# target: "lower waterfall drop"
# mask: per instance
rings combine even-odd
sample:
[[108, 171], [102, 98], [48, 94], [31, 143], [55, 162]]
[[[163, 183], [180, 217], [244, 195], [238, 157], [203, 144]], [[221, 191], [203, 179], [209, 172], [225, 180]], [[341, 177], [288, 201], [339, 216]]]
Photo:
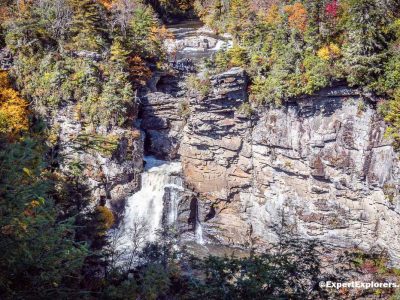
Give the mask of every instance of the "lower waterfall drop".
[[197, 205], [196, 217], [195, 230], [195, 239], [196, 243], [200, 245], [204, 245], [205, 243], [203, 237], [203, 230], [202, 225], [200, 219], [200, 209], [198, 203]]
[[[157, 234], [162, 228], [164, 209], [164, 197], [167, 187], [182, 190], [183, 186], [182, 180], [176, 175], [181, 173], [181, 162], [169, 162], [155, 159], [154, 157], [145, 157], [146, 164], [145, 169], [141, 179], [141, 189], [127, 200], [124, 218], [122, 222], [122, 235], [121, 246], [129, 248], [131, 244], [136, 243], [136, 247], [142, 248], [146, 242], [154, 242], [157, 238]], [[169, 212], [168, 223], [172, 223], [177, 214], [177, 204], [179, 195], [173, 195], [172, 211]], [[137, 244], [139, 240], [140, 245]]]
[[196, 243], [200, 245], [204, 245], [205, 243], [203, 237], [203, 233], [202, 224], [198, 221], [196, 222], [195, 237]]

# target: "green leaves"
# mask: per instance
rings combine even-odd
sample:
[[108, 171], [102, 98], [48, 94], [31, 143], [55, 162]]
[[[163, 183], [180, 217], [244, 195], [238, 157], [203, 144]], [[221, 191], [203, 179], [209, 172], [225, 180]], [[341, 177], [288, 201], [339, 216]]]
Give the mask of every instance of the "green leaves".
[[322, 269], [317, 253], [318, 242], [299, 240], [292, 236], [291, 241], [285, 238], [264, 253], [241, 258], [233, 257], [216, 257], [210, 256], [199, 262], [195, 269], [204, 272], [204, 280], [195, 282], [191, 285], [193, 295], [192, 299], [200, 298], [209, 299], [261, 299], [316, 298], [323, 297], [323, 293], [314, 287], [322, 276]]
[[[247, 2], [231, 1], [229, 6], [222, 5], [218, 11], [220, 0], [205, 2], [197, 1], [196, 6], [204, 20], [218, 32], [221, 28], [228, 27], [238, 47], [242, 47], [250, 60], [238, 59], [236, 64], [245, 68], [252, 78], [251, 97], [258, 103], [282, 103], [293, 97], [297, 97], [303, 94], [311, 94], [335, 81], [347, 80], [349, 85], [388, 94], [392, 94], [397, 76], [395, 57], [399, 46], [399, 23], [397, 19], [399, 15], [399, 4], [394, 1], [365, 0], [327, 1], [304, 0], [300, 1], [279, 2], [263, 7], [259, 2], [253, 1]], [[229, 51], [217, 53], [214, 66], [230, 67]], [[387, 73], [387, 81], [382, 80]], [[222, 18], [224, 26], [219, 23]]]
[[96, 1], [88, 0], [70, 0], [70, 3], [73, 14], [70, 31], [72, 32], [72, 44], [69, 46], [74, 50], [101, 51], [105, 44], [105, 35], [106, 33], [104, 21], [102, 19], [102, 7]]
[[38, 298], [61, 297], [66, 291], [64, 283], [65, 278], [72, 275], [80, 270], [87, 252], [85, 245], [75, 243], [74, 236], [73, 218], [62, 222], [57, 220], [57, 212], [53, 201], [49, 196], [50, 182], [42, 177], [43, 167], [41, 150], [33, 140], [26, 140], [21, 143], [9, 144], [0, 148], [0, 251], [2, 255], [0, 262], [0, 297], [5, 299], [12, 298]]

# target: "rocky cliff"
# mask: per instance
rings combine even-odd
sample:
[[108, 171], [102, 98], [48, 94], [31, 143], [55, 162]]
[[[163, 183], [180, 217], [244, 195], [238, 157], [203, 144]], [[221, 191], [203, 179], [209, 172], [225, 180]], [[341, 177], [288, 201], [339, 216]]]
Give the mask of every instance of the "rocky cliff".
[[[199, 92], [187, 91], [184, 83], [188, 72], [194, 72], [191, 67], [185, 64], [187, 57], [194, 58], [212, 55], [214, 50], [203, 50], [215, 44], [192, 41], [192, 30], [176, 40], [180, 60], [171, 62], [176, 71], [156, 74], [149, 86], [140, 93], [140, 110], [141, 128], [146, 136], [144, 146], [146, 153], [167, 160], [181, 159], [184, 183], [187, 189], [180, 197], [176, 209], [179, 230], [184, 240], [204, 240], [210, 249], [215, 245], [248, 249], [253, 246], [262, 247], [277, 240], [281, 231], [295, 233], [307, 238], [316, 238], [338, 249], [357, 248], [364, 250], [387, 251], [394, 262], [400, 263], [400, 239], [395, 233], [400, 223], [399, 188], [400, 163], [390, 141], [385, 138], [385, 124], [376, 111], [376, 102], [372, 99], [367, 99], [357, 90], [338, 84], [314, 94], [294, 99], [277, 109], [266, 105], [253, 108], [248, 101], [248, 80], [244, 71], [238, 67], [214, 76], [201, 83], [210, 85]], [[171, 214], [172, 195], [167, 186], [164, 198], [164, 215]], [[186, 43], [187, 36], [191, 39]]]
[[179, 148], [185, 121], [183, 117], [183, 111], [186, 100], [183, 89], [182, 84], [185, 81], [182, 73], [178, 71], [169, 73], [164, 73], [156, 74], [150, 84], [149, 88], [145, 89], [141, 92], [141, 110], [140, 114], [141, 122], [141, 128], [144, 130], [146, 138], [146, 147], [147, 153], [160, 158], [177, 159], [179, 155]]
[[233, 246], [261, 245], [277, 238], [277, 232], [285, 229], [310, 238], [317, 238], [332, 245], [348, 248], [358, 247], [364, 250], [386, 249], [394, 260], [400, 261], [400, 239], [395, 233], [400, 223], [400, 210], [398, 192], [400, 166], [398, 156], [384, 136], [385, 126], [374, 108], [374, 103], [364, 99], [358, 91], [344, 86], [338, 86], [323, 90], [317, 94], [297, 99], [280, 108], [264, 108], [253, 111], [247, 104], [247, 79], [242, 69], [233, 69], [211, 78], [211, 92], [207, 97], [191, 96], [190, 101], [191, 113], [184, 130], [180, 151], [185, 181], [199, 196], [201, 218], [207, 241]]
[[140, 181], [140, 175], [143, 170], [143, 140], [141, 132], [132, 124], [132, 128], [125, 128], [117, 127], [107, 128], [100, 126], [96, 128], [86, 126], [79, 118], [79, 109], [77, 105], [72, 104], [63, 106], [58, 112], [56, 116], [49, 121], [52, 129], [51, 135], [58, 138], [55, 142], [60, 162], [61, 171], [65, 174], [79, 172], [82, 179], [82, 184], [86, 185], [90, 193], [94, 203], [98, 203], [101, 199], [118, 210], [123, 207], [126, 198], [139, 189]]

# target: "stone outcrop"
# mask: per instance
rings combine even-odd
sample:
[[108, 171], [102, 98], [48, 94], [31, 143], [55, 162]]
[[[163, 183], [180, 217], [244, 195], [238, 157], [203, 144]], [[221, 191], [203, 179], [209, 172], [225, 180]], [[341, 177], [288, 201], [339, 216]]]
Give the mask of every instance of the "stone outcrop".
[[[181, 151], [184, 174], [194, 188], [212, 200], [227, 199], [240, 191], [248, 176], [244, 170], [239, 170], [238, 166], [245, 157], [240, 157], [239, 153], [246, 153], [246, 149], [243, 150], [244, 140], [250, 131], [251, 121], [237, 111], [246, 99], [246, 92], [247, 80], [242, 69], [232, 69], [230, 71], [211, 78], [212, 92], [206, 97], [192, 97], [190, 103], [191, 115], [186, 126]], [[248, 150], [247, 157], [251, 155]]]
[[9, 49], [7, 48], [4, 48], [0, 49], [0, 70], [9, 70], [12, 66], [13, 62], [13, 58], [11, 53]]
[[245, 247], [256, 244], [261, 245], [276, 239], [278, 230], [290, 230], [309, 238], [316, 238], [333, 245], [346, 248], [357, 247], [366, 250], [377, 248], [387, 250], [394, 261], [400, 262], [400, 239], [395, 233], [400, 224], [400, 210], [398, 193], [400, 180], [398, 155], [384, 137], [385, 125], [370, 102], [364, 100], [358, 91], [342, 86], [336, 86], [306, 97], [296, 99], [281, 108], [267, 108], [254, 112], [246, 105], [247, 83], [245, 74], [238, 68], [211, 78], [211, 94], [207, 97], [190, 97], [191, 114], [186, 125], [180, 150], [186, 183], [199, 195], [201, 206], [201, 219], [207, 240], [229, 245]]
[[149, 82], [148, 87], [142, 90], [139, 94], [141, 105], [140, 117], [142, 121], [141, 127], [144, 131], [146, 135], [146, 140], [145, 144], [146, 152], [161, 159], [173, 160], [179, 158], [179, 149], [183, 131], [186, 121], [189, 103], [187, 99], [185, 83], [187, 76], [191, 73], [195, 73], [199, 62], [204, 58], [208, 58], [214, 54], [222, 47], [231, 47], [230, 36], [218, 36], [204, 26], [201, 22], [195, 21], [188, 21], [185, 25], [179, 24], [175, 26], [170, 26], [169, 31], [175, 38], [164, 41], [170, 63], [171, 70], [154, 74], [153, 79]]
[[179, 157], [179, 151], [180, 141], [185, 121], [183, 112], [186, 101], [181, 85], [184, 81], [183, 75], [179, 72], [173, 72], [170, 74], [159, 74], [155, 76], [149, 88], [143, 91], [140, 98], [141, 106], [140, 119], [141, 117], [141, 127], [144, 131], [146, 136], [146, 151], [150, 154], [162, 159], [166, 159], [173, 160]]
[[138, 190], [140, 183], [140, 175], [143, 169], [143, 139], [140, 131], [136, 129], [124, 129], [119, 127], [115, 127], [107, 129], [103, 127], [92, 129], [85, 128], [77, 117], [75, 105], [67, 105], [58, 111], [56, 116], [51, 120], [53, 135], [58, 137], [57, 146], [61, 159], [61, 171], [66, 174], [70, 173], [72, 167], [78, 162], [85, 182], [81, 182], [90, 190], [91, 197], [95, 203], [103, 199], [113, 206], [119, 208], [123, 205], [126, 198]]

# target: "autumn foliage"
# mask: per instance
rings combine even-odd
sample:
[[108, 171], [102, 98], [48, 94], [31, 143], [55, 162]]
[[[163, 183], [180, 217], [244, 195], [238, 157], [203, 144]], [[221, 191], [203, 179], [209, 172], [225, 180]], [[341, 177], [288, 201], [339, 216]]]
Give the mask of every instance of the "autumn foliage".
[[281, 22], [282, 18], [281, 18], [278, 5], [274, 4], [269, 8], [265, 17], [265, 21], [268, 22], [266, 23], [273, 26], [278, 24]]
[[339, 8], [337, 0], [333, 0], [327, 4], [325, 9], [326, 13], [329, 17], [336, 18], [338, 14], [338, 10]]
[[339, 57], [341, 53], [340, 49], [336, 44], [332, 43], [328, 45], [321, 48], [317, 53], [318, 57], [319, 57], [324, 60], [329, 60], [334, 59]]
[[133, 56], [128, 59], [129, 72], [130, 76], [131, 82], [136, 86], [144, 85], [151, 77], [152, 76], [152, 72], [147, 65], [142, 59], [141, 57], [137, 56]]
[[28, 130], [28, 103], [23, 99], [19, 96], [18, 92], [14, 90], [11, 86], [9, 81], [7, 72], [1, 70], [0, 75], [0, 133], [12, 139], [22, 132]]
[[299, 30], [300, 32], [304, 32], [307, 28], [307, 12], [303, 4], [299, 2], [296, 2], [296, 3], [292, 5], [288, 5], [284, 7], [285, 12], [288, 14], [288, 18], [289, 26], [292, 28]]
[[98, 206], [96, 209], [97, 220], [100, 228], [99, 228], [102, 233], [105, 233], [105, 231], [111, 228], [115, 221], [114, 216], [111, 210], [108, 208], [104, 206]]
[[114, 1], [112, 0], [99, 0], [99, 1], [105, 8], [110, 9], [112, 8], [113, 4]]

